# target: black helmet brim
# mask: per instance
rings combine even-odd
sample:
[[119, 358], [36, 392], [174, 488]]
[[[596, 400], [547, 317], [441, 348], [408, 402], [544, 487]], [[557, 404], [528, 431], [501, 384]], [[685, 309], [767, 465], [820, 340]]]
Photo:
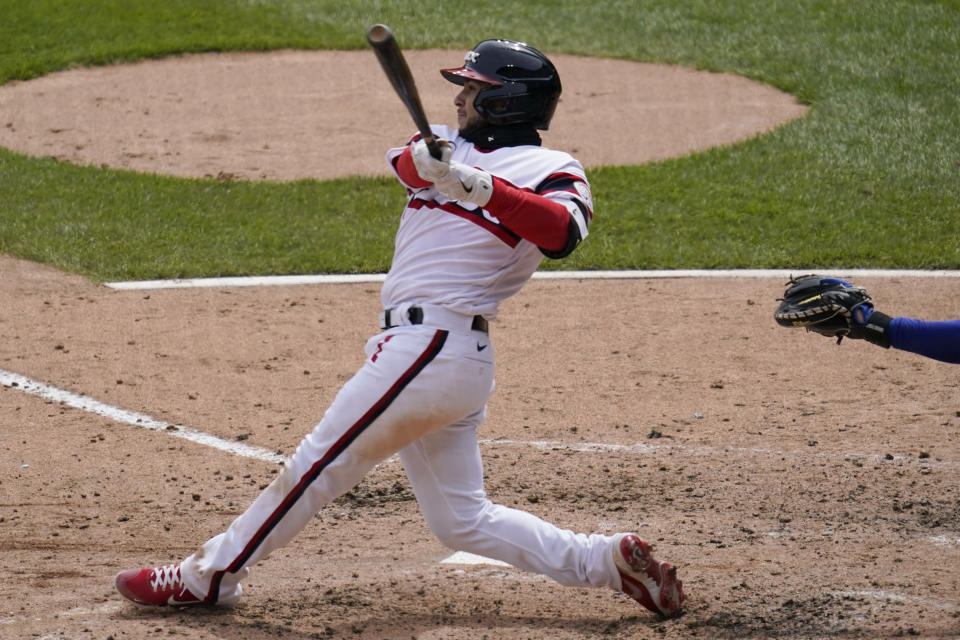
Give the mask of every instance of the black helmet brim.
[[441, 74], [449, 81], [462, 87], [468, 79], [477, 81], [497, 86], [503, 86], [502, 82], [496, 79], [478, 72], [465, 66], [457, 68], [441, 69]]

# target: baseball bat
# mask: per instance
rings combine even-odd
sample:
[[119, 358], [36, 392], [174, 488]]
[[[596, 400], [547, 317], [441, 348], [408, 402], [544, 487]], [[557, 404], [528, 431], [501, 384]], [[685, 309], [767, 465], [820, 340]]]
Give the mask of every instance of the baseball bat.
[[368, 29], [367, 39], [387, 77], [406, 107], [434, 159], [441, 159], [441, 149], [430, 128], [414, 79], [401, 50], [390, 28], [383, 24], [375, 24]]

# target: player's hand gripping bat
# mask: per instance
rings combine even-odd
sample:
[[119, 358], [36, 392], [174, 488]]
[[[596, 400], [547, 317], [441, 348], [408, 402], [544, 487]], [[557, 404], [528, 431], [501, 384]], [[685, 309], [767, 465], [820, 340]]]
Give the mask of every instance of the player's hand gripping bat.
[[429, 126], [414, 79], [394, 36], [390, 28], [383, 24], [375, 24], [368, 29], [367, 38], [389, 80], [406, 107], [433, 157], [437, 159], [441, 159], [441, 149]]

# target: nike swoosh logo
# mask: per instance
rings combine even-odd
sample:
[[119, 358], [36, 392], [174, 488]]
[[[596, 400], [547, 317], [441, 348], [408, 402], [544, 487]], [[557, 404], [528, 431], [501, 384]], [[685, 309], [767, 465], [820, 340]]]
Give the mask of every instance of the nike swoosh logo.
[[459, 180], [460, 184], [464, 191], [468, 194], [472, 193], [473, 189], [472, 185], [469, 189], [466, 184], [461, 180]]
[[477, 351], [479, 352], [484, 350], [488, 345], [489, 344], [484, 344], [482, 345], [478, 343], [477, 346]]
[[[195, 598], [190, 599], [192, 596], [185, 587], [179, 594], [170, 595], [167, 601], [168, 606], [180, 606], [201, 604], [200, 600]], [[184, 596], [188, 595], [191, 597], [185, 598]]]

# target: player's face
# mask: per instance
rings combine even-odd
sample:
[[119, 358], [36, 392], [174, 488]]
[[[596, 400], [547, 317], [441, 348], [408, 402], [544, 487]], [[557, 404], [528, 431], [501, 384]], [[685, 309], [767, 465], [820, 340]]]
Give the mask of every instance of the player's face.
[[469, 131], [485, 123], [483, 118], [476, 110], [474, 106], [474, 101], [478, 92], [489, 85], [484, 83], [473, 80], [466, 80], [461, 90], [455, 98], [454, 103], [457, 109], [457, 115], [458, 127], [461, 132]]

